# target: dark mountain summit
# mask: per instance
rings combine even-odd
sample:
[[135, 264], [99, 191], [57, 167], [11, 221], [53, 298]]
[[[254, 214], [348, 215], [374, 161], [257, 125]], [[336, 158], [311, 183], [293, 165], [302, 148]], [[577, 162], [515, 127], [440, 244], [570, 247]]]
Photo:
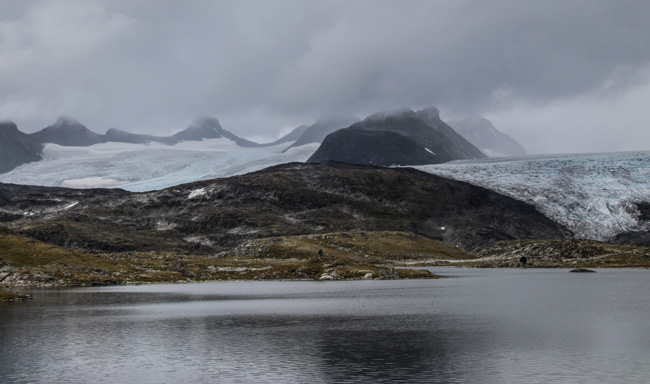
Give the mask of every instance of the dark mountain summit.
[[499, 240], [523, 238], [562, 238], [572, 235], [569, 231], [544, 216], [530, 205], [483, 188], [406, 168], [384, 168], [337, 163], [321, 164], [290, 163], [235, 177], [203, 181], [145, 193], [132, 193], [117, 189], [77, 190], [0, 184], [0, 227], [50, 243], [64, 246], [103, 251], [141, 251], [150, 250], [213, 253], [236, 246], [246, 240], [276, 236], [349, 231], [406, 231], [445, 241], [466, 250]]
[[40, 160], [43, 145], [34, 140], [28, 135], [19, 131], [15, 123], [8, 121], [0, 122], [0, 173], [7, 172], [19, 165]]
[[198, 117], [189, 127], [184, 130], [175, 134], [170, 137], [171, 141], [175, 143], [182, 141], [199, 141], [205, 139], [222, 138], [226, 138], [243, 147], [256, 147], [260, 145], [239, 137], [229, 131], [223, 129], [219, 122], [216, 118], [209, 116]]
[[492, 122], [482, 117], [476, 117], [451, 121], [450, 124], [456, 131], [490, 157], [521, 156], [526, 155], [526, 150], [514, 139], [508, 135], [498, 130], [493, 126]]
[[485, 156], [477, 148], [454, 132], [451, 128], [439, 119], [436, 108], [428, 108], [417, 113], [409, 109], [374, 114], [360, 122], [354, 124], [347, 128], [339, 130], [326, 137], [321, 146], [307, 162], [320, 163], [328, 161], [339, 161], [357, 164], [372, 164], [381, 166], [434, 164], [454, 160], [484, 158]]
[[449, 149], [453, 155], [459, 158], [463, 158], [476, 159], [485, 158], [485, 154], [470, 141], [465, 138], [456, 131], [449, 125], [440, 119], [439, 110], [435, 107], [428, 107], [416, 112], [416, 115], [422, 119], [426, 123], [440, 133], [445, 135], [454, 146]]
[[74, 119], [67, 117], [60, 117], [55, 124], [49, 126], [37, 132], [30, 135], [36, 142], [43, 143], [51, 143], [66, 146], [88, 146], [100, 143], [106, 142], [105, 136], [91, 131], [83, 125]]

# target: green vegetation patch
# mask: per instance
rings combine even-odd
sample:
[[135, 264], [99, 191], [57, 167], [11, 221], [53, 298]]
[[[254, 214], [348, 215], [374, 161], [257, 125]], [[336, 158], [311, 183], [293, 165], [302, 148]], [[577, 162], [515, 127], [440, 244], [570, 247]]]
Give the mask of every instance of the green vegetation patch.
[[[295, 249], [273, 248], [254, 254], [259, 257], [242, 256], [234, 253], [214, 255], [191, 255], [172, 252], [124, 252], [91, 254], [56, 246], [18, 235], [0, 234], [0, 286], [37, 286], [42, 287], [128, 284], [228, 280], [300, 279], [305, 280], [370, 279], [431, 278], [435, 276], [425, 274], [401, 273], [389, 266], [376, 264], [370, 261], [384, 260], [376, 254], [369, 254], [366, 261], [366, 250], [362, 249], [350, 256], [342, 250], [357, 246], [358, 241], [353, 237], [350, 243], [332, 243], [322, 257], [317, 253], [324, 241], [332, 240], [319, 235], [314, 239], [306, 238], [296, 243], [301, 245]], [[336, 239], [350, 241], [344, 234], [337, 234]], [[367, 242], [375, 239], [376, 235], [361, 234], [368, 237]], [[272, 244], [278, 242], [274, 237]], [[286, 244], [294, 246], [293, 241]], [[394, 235], [395, 239], [403, 235]]]
[[253, 240], [244, 243], [234, 251], [235, 255], [242, 257], [280, 259], [301, 259], [319, 257], [319, 249], [323, 256], [332, 258], [345, 257], [357, 263], [382, 264], [403, 264], [426, 263], [433, 260], [469, 260], [475, 257], [455, 247], [445, 243], [407, 232], [380, 231], [378, 232], [343, 232], [294, 236], [285, 236]]
[[0, 291], [0, 302], [20, 301], [33, 298], [29, 295], [21, 294], [19, 293]]

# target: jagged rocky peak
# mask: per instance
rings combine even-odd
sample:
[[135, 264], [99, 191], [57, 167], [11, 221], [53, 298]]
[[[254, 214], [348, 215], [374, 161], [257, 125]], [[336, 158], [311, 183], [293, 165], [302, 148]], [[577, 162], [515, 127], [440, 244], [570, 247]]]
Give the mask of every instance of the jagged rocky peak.
[[225, 138], [230, 140], [243, 147], [258, 147], [261, 145], [239, 137], [228, 130], [223, 129], [217, 118], [207, 115], [196, 118], [188, 128], [166, 139], [169, 142], [175, 143], [181, 141], [200, 141], [204, 139]]
[[181, 140], [190, 140], [199, 141], [203, 139], [219, 138], [222, 137], [223, 129], [217, 119], [211, 116], [200, 116], [193, 121], [186, 129], [174, 135], [175, 138]]
[[473, 116], [450, 121], [450, 125], [460, 134], [490, 157], [522, 156], [527, 154], [525, 148], [518, 143], [515, 139], [495, 128], [491, 121], [481, 116]]

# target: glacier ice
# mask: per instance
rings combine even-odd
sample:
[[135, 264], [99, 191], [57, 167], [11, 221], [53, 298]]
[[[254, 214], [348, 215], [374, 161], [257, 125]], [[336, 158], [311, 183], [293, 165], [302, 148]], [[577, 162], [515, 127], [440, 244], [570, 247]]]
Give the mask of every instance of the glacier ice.
[[290, 162], [305, 162], [316, 150], [319, 144], [315, 143], [292, 148], [282, 153], [289, 143], [282, 144], [275, 146], [250, 148], [242, 147], [225, 138], [181, 142], [172, 146], [159, 143], [135, 144], [110, 142], [84, 147], [67, 147], [54, 144], [47, 144], [44, 149], [44, 157], [42, 161], [24, 164], [6, 173], [0, 175], [0, 182], [31, 185], [60, 186], [79, 188], [116, 187], [136, 192], [154, 190], [199, 180], [237, 175], [259, 170], [274, 165]]
[[639, 223], [636, 203], [650, 200], [650, 152], [615, 153], [529, 156], [506, 158], [458, 161], [435, 165], [427, 165], [414, 167], [423, 171], [485, 187], [531, 204], [548, 217], [568, 227], [579, 238], [606, 240], [621, 232], [633, 230], [649, 230], [647, 224]]

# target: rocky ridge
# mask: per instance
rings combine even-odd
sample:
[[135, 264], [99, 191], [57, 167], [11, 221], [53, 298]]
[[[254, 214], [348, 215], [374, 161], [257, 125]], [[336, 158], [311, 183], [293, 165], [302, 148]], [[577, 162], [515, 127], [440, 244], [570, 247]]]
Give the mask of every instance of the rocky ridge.
[[206, 254], [233, 248], [247, 240], [265, 237], [347, 231], [407, 231], [446, 242], [468, 251], [498, 240], [525, 238], [562, 238], [572, 236], [569, 231], [544, 216], [529, 205], [483, 188], [406, 168], [392, 169], [336, 163], [324, 164], [289, 163], [245, 175], [186, 184], [153, 192], [132, 193], [116, 189], [77, 190], [0, 184], [0, 223], [10, 231], [61, 246], [108, 252], [168, 250], [178, 252]]

